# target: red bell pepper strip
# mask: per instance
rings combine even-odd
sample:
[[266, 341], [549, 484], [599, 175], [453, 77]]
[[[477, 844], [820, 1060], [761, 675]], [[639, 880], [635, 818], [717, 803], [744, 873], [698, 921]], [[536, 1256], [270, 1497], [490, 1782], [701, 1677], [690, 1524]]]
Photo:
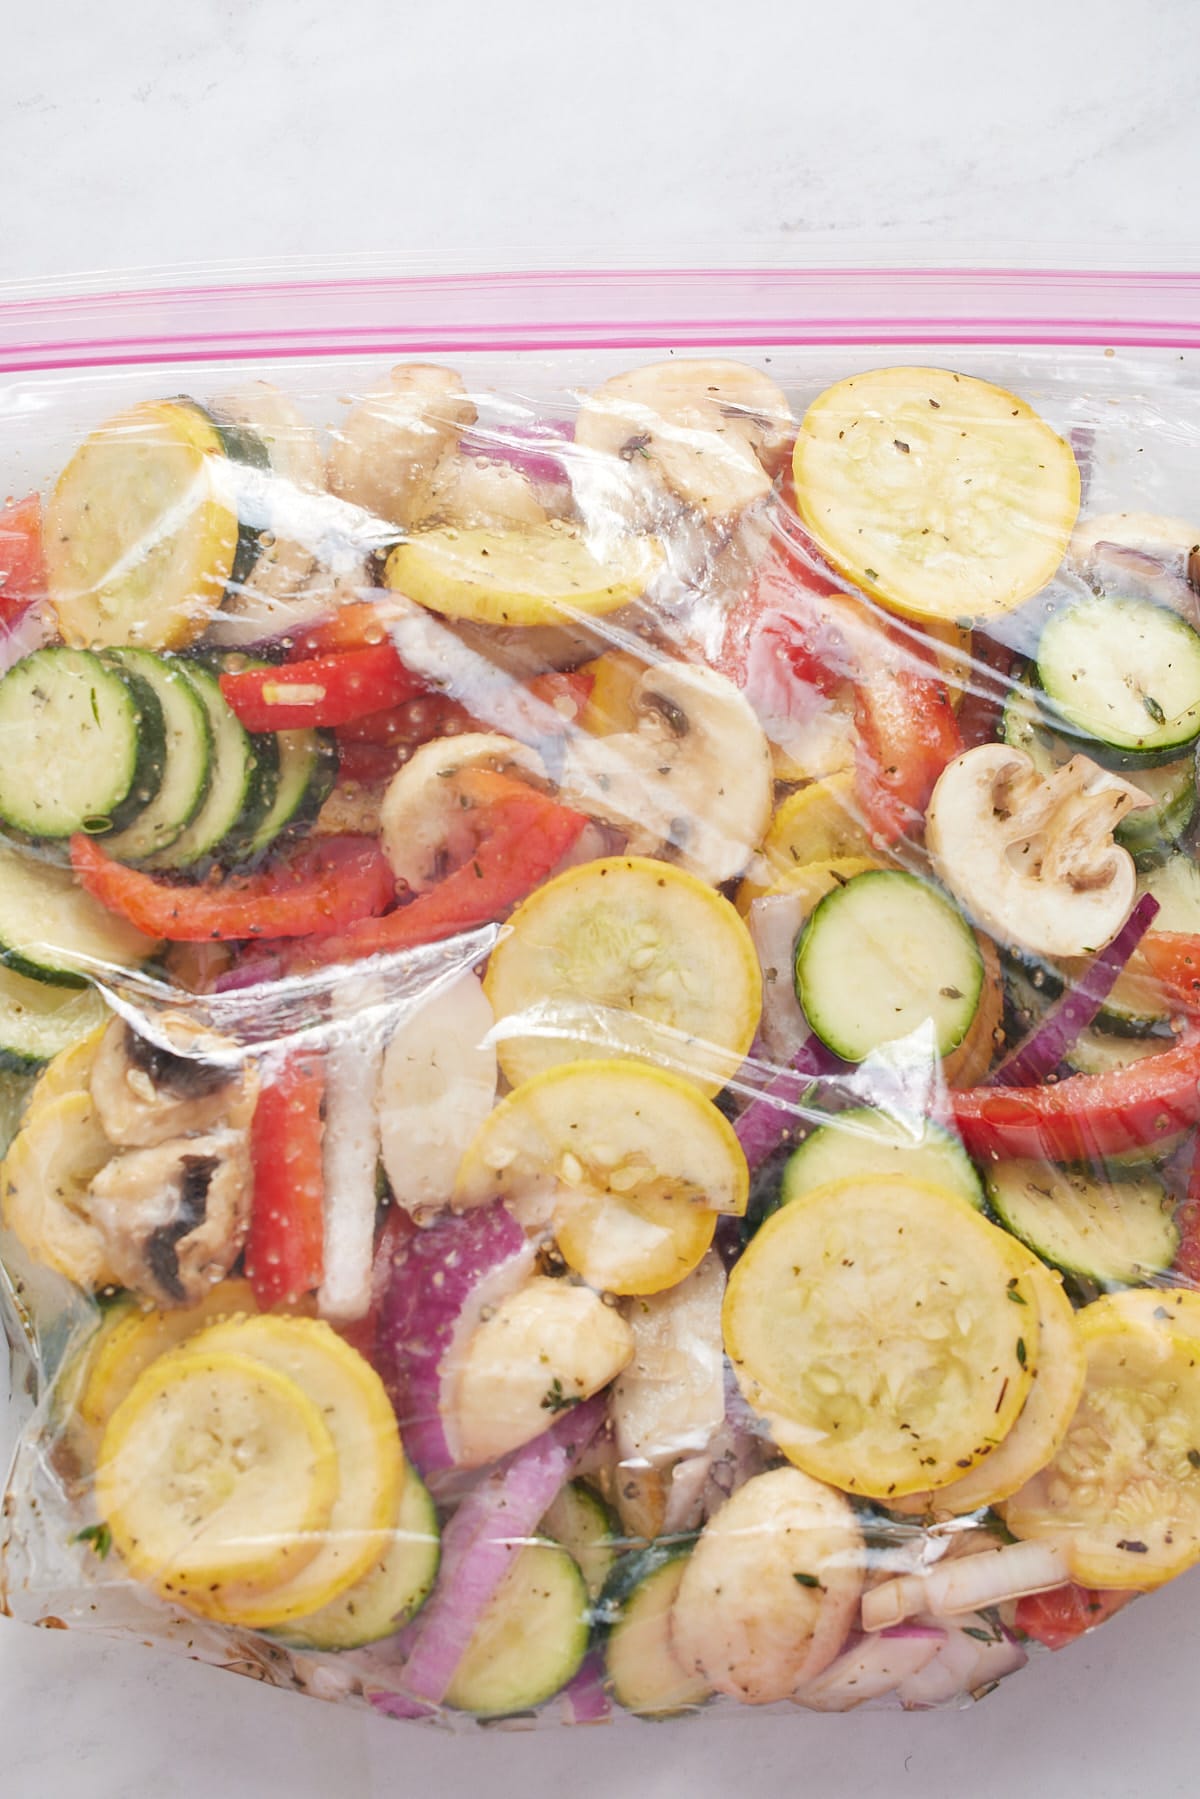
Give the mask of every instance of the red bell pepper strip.
[[972, 634], [971, 654], [962, 702], [956, 717], [963, 748], [971, 748], [999, 738], [1000, 722], [1018, 658], [1014, 650], [976, 629]]
[[342, 931], [361, 919], [381, 913], [395, 899], [396, 881], [375, 840], [361, 837], [337, 837], [315, 840], [288, 860], [249, 876], [233, 876], [214, 886], [188, 886], [160, 881], [112, 859], [96, 840], [80, 833], [70, 840], [71, 863], [83, 887], [107, 909], [119, 914], [151, 938], [180, 942], [271, 937], [320, 936]]
[[[344, 724], [338, 732], [339, 744], [405, 745], [416, 746], [459, 729], [481, 729], [464, 705], [444, 694], [424, 693], [391, 709], [375, 712]], [[528, 682], [528, 692], [548, 708], [545, 718], [547, 730], [565, 729], [574, 724], [587, 705], [594, 683], [594, 675], [584, 671], [561, 673], [553, 671]]]
[[475, 848], [466, 861], [437, 885], [384, 918], [363, 921], [300, 952], [299, 964], [305, 966], [351, 960], [425, 945], [499, 919], [546, 878], [574, 844], [587, 822], [587, 817], [510, 778], [487, 770], [468, 770], [458, 777], [458, 788], [473, 803], [478, 821]]
[[1052, 1650], [1060, 1649], [1074, 1641], [1087, 1630], [1104, 1622], [1138, 1594], [1132, 1590], [1095, 1590], [1069, 1583], [1048, 1591], [1023, 1597], [1017, 1603], [1015, 1622], [1017, 1630]]
[[957, 722], [932, 643], [914, 626], [894, 621], [856, 595], [845, 591], [822, 566], [794, 519], [788, 517], [732, 617], [718, 665], [742, 686], [762, 719], [803, 716], [851, 680], [860, 747], [856, 760], [856, 789], [867, 826], [880, 841], [888, 844], [920, 832], [924, 810], [939, 774], [962, 748]]
[[1200, 1138], [1193, 1148], [1186, 1195], [1175, 1213], [1175, 1223], [1179, 1233], [1179, 1243], [1170, 1271], [1176, 1282], [1200, 1289]]
[[973, 1155], [1070, 1161], [1109, 1157], [1131, 1149], [1145, 1147], [1195, 1124], [1200, 1117], [1200, 1036], [1192, 1034], [1159, 1054], [1102, 1075], [1074, 1075], [1047, 1086], [1021, 1088], [977, 1087], [948, 1093], [951, 1115], [968, 1151]]
[[40, 497], [35, 494], [0, 510], [0, 625], [11, 626], [18, 622], [30, 605], [46, 594], [46, 581], [42, 542], [42, 517]]
[[402, 703], [425, 691], [422, 682], [406, 668], [390, 642], [277, 667], [252, 668], [220, 675], [222, 693], [241, 723], [252, 732], [336, 726]]
[[371, 785], [389, 781], [404, 763], [409, 753], [407, 746], [338, 741], [338, 773], [340, 781]]
[[561, 721], [564, 729], [576, 723], [588, 704], [595, 684], [595, 675], [589, 671], [579, 670], [563, 672], [552, 670], [532, 678], [527, 684], [531, 695], [545, 704]]
[[385, 710], [376, 711], [346, 723], [338, 731], [338, 744], [405, 745], [413, 747], [440, 736], [452, 734], [455, 728], [466, 730], [474, 727], [466, 707], [445, 695], [425, 693]]
[[1167, 989], [1172, 999], [1189, 1011], [1200, 1011], [1200, 935], [1179, 932], [1151, 931], [1146, 934], [1140, 945], [1140, 953], [1152, 976]]
[[856, 759], [856, 792], [868, 826], [877, 838], [888, 844], [920, 834], [925, 810], [939, 775], [961, 750], [961, 739], [947, 690], [933, 655], [916, 646], [897, 627], [873, 622], [874, 645], [862, 654], [855, 692], [859, 744]]
[[324, 1192], [322, 1163], [324, 1072], [319, 1054], [299, 1053], [291, 1057], [277, 1076], [259, 1094], [250, 1134], [253, 1186], [251, 1221], [245, 1252], [245, 1271], [260, 1307], [265, 1310], [280, 1304], [293, 1304], [319, 1286], [323, 1277]]
[[290, 639], [289, 658], [297, 661], [387, 644], [389, 607], [396, 604], [390, 595], [380, 589], [377, 599], [346, 604], [320, 622], [303, 629]]

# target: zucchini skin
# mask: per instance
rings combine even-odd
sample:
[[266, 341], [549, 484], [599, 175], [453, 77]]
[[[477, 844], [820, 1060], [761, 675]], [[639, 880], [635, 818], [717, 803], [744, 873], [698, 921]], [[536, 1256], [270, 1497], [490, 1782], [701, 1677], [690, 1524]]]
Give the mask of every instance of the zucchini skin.
[[[21, 782], [21, 750], [6, 763], [4, 821], [10, 834], [19, 841], [59, 843], [81, 829], [99, 836], [125, 828], [156, 795], [165, 769], [166, 731], [162, 708], [154, 689], [131, 669], [113, 664], [93, 651], [53, 645], [37, 651], [14, 665], [1, 681], [6, 733], [23, 726], [35, 737], [26, 757], [27, 789], [33, 789], [32, 804], [12, 791], [13, 781]], [[114, 785], [91, 786], [91, 796], [106, 808], [102, 815], [85, 809], [86, 801], [76, 792], [74, 803], [63, 803], [64, 782], [56, 781], [60, 753], [50, 747], [67, 726], [81, 732], [92, 769], [107, 749]], [[80, 683], [87, 687], [94, 727], [85, 719], [80, 726]], [[97, 693], [103, 693], [106, 712], [115, 705], [120, 717], [102, 722]], [[48, 781], [57, 787], [56, 803], [47, 811]], [[42, 759], [35, 772], [29, 757]], [[49, 744], [37, 738], [49, 729]], [[84, 764], [85, 793], [89, 775]], [[105, 724], [112, 724], [106, 740]]]
[[[179, 396], [174, 403], [187, 406], [200, 414], [212, 427], [227, 460], [267, 472], [271, 469], [269, 450], [261, 437], [250, 426], [224, 421], [219, 415], [189, 396]], [[226, 588], [235, 592], [247, 582], [260, 555], [262, 528], [247, 523], [239, 512], [237, 545]]]

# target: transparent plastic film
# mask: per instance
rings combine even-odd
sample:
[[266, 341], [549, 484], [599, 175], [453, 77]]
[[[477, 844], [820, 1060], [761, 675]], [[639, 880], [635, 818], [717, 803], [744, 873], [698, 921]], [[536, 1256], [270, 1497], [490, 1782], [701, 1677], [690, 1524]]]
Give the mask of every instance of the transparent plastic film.
[[259, 332], [263, 290], [247, 290], [242, 326], [197, 335], [198, 299], [174, 296], [186, 328], [82, 357], [90, 298], [59, 302], [57, 343], [7, 336], [0, 436], [12, 496], [0, 514], [0, 1018], [4, 1312], [25, 1403], [4, 1503], [3, 1604], [28, 1623], [123, 1633], [313, 1695], [450, 1726], [670, 1716], [749, 1705], [831, 1710], [960, 1705], [1200, 1561], [1200, 875], [1195, 846], [1200, 694], [1199, 399], [1161, 304], [1128, 354], [1105, 355], [1086, 326], [960, 320], [924, 352], [927, 321], [788, 331], [762, 311], [736, 331], [710, 307], [622, 336], [598, 317], [573, 346], [538, 318], [508, 351], [496, 320], [428, 325], [428, 351], [388, 360], [357, 292], [350, 326]]

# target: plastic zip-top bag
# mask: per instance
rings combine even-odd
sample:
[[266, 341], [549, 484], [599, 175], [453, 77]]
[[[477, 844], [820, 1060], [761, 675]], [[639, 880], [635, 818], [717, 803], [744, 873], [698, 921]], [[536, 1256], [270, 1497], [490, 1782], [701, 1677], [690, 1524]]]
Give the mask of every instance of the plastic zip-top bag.
[[782, 1703], [818, 1710], [959, 1704], [1200, 1561], [1200, 888], [1195, 757], [1200, 728], [1198, 278], [779, 272], [337, 280], [11, 298], [0, 315], [0, 1030], [5, 1116], [0, 1255], [21, 1420], [3, 1507], [3, 1605], [26, 1622], [114, 1632], [397, 1718], [586, 1721]]

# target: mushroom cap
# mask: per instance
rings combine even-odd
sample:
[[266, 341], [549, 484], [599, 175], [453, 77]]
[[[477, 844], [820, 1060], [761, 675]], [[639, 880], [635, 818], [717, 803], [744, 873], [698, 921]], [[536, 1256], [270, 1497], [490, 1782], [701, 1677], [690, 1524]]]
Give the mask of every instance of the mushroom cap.
[[1125, 921], [1136, 897], [1136, 870], [1130, 854], [1113, 841], [1113, 829], [1129, 811], [1152, 803], [1136, 786], [1080, 755], [1046, 778], [1039, 774], [1027, 754], [1002, 743], [987, 743], [968, 750], [948, 765], [936, 784], [926, 815], [925, 840], [937, 872], [976, 923], [996, 939], [1048, 957], [1088, 954], [1108, 942]]
[[728, 360], [685, 360], [654, 364], [611, 378], [585, 397], [576, 425], [575, 444], [623, 460], [631, 483], [660, 485], [677, 498], [716, 519], [735, 514], [768, 494], [795, 435], [795, 421], [784, 395], [769, 377], [748, 365]]

